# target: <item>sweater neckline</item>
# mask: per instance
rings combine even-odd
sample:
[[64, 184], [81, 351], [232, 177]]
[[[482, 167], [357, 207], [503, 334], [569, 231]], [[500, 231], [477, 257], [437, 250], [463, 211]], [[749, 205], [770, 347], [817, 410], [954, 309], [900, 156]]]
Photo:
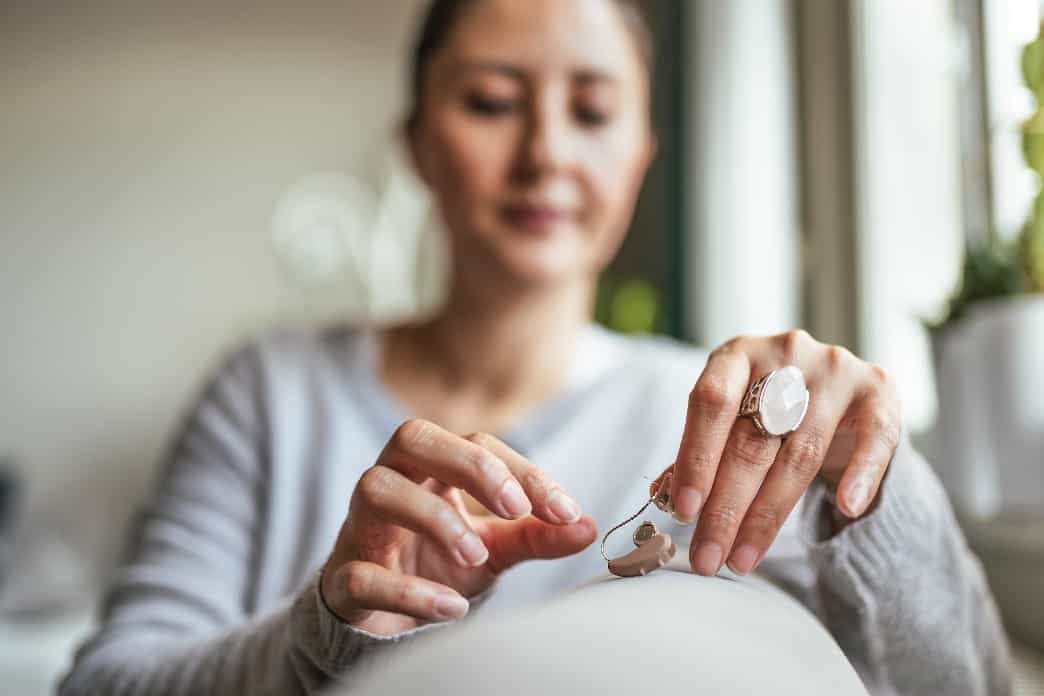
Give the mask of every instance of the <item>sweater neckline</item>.
[[[625, 338], [593, 322], [588, 322], [582, 330], [568, 368], [564, 385], [554, 394], [531, 408], [506, 429], [493, 434], [524, 456], [540, 443], [546, 440], [582, 398], [583, 394], [614, 374], [622, 366], [628, 351], [628, 343]], [[354, 366], [359, 384], [366, 392], [373, 414], [383, 429], [390, 433], [400, 424], [414, 415], [407, 405], [380, 380], [378, 373], [378, 358], [383, 332], [380, 326], [368, 325], [359, 328], [355, 335]]]

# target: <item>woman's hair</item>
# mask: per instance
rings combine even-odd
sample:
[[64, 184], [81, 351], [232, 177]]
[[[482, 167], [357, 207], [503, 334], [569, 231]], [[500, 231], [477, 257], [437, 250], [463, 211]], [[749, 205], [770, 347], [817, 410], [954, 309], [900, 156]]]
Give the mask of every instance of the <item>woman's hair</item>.
[[[422, 20], [412, 56], [410, 78], [410, 94], [411, 104], [406, 125], [411, 129], [419, 120], [426, 68], [434, 55], [442, 46], [465, 10], [475, 0], [432, 0]], [[632, 34], [644, 63], [650, 75], [654, 64], [654, 44], [652, 34], [640, 9], [638, 0], [610, 0], [618, 6]]]

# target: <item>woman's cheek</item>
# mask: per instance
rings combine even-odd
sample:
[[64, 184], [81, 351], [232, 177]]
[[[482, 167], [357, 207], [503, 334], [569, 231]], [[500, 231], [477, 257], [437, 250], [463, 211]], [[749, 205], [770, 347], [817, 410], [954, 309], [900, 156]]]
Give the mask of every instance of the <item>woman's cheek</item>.
[[608, 256], [610, 260], [622, 242], [632, 216], [639, 188], [644, 177], [640, 161], [628, 156], [633, 150], [617, 149], [603, 148], [596, 154], [590, 169], [589, 188], [591, 217], [588, 227], [596, 234], [603, 257]]
[[446, 133], [436, 144], [433, 189], [437, 199], [441, 202], [446, 221], [453, 228], [471, 229], [475, 227], [473, 218], [497, 198], [501, 177], [495, 151], [484, 156], [481, 142], [467, 142]]

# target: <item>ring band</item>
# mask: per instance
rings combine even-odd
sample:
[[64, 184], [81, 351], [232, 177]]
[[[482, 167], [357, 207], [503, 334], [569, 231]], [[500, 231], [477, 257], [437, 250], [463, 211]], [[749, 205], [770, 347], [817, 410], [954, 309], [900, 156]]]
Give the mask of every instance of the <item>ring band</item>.
[[750, 417], [759, 431], [766, 436], [784, 436], [798, 429], [806, 414], [810, 398], [802, 371], [797, 367], [792, 365], [771, 371], [753, 382], [748, 389], [742, 403], [739, 414], [740, 417]]

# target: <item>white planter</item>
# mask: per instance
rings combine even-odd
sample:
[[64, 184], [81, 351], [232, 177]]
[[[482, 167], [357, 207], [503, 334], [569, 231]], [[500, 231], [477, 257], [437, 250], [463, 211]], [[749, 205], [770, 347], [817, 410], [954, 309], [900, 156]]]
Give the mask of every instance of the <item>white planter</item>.
[[1039, 589], [1044, 586], [1044, 516], [1025, 518], [1015, 515], [1009, 518], [1002, 516], [994, 518], [961, 517], [960, 521], [970, 545], [981, 559], [991, 588], [1000, 608], [1005, 626], [1009, 633], [1044, 653], [1044, 596]]
[[934, 465], [953, 500], [967, 514], [984, 518], [1017, 510], [1044, 515], [1044, 297], [1035, 296], [978, 303], [971, 307], [967, 316], [934, 338], [939, 409], [936, 437], [938, 452]]

